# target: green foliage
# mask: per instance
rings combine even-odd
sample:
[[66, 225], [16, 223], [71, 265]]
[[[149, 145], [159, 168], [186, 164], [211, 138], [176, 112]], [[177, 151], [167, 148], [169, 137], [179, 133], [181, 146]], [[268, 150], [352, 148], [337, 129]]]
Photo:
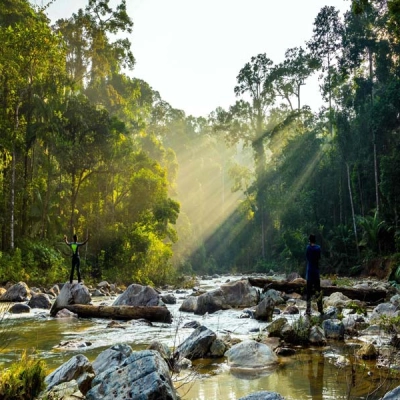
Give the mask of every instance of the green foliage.
[[3, 370], [0, 374], [0, 398], [6, 400], [34, 400], [46, 386], [44, 380], [46, 375], [45, 364], [42, 360], [36, 360], [25, 351], [22, 354], [20, 360], [13, 363], [9, 369]]

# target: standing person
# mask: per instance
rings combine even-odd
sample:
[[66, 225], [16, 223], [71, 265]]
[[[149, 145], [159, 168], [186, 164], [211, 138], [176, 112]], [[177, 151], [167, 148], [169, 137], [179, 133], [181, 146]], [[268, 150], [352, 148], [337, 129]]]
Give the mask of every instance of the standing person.
[[65, 234], [64, 236], [64, 240], [67, 245], [71, 248], [73, 253], [72, 256], [72, 264], [70, 276], [70, 281], [71, 285], [73, 282], [73, 278], [75, 267], [77, 271], [78, 280], [78, 283], [82, 282], [81, 281], [80, 264], [79, 247], [85, 244], [86, 244], [89, 239], [88, 237], [84, 242], [78, 242], [78, 238], [76, 234], [74, 234], [73, 237], [73, 242], [68, 242], [67, 236]]
[[307, 283], [306, 296], [307, 305], [306, 310], [306, 315], [311, 315], [311, 298], [314, 293], [317, 297], [317, 302], [318, 310], [321, 314], [323, 313], [322, 298], [322, 294], [320, 286], [320, 282], [319, 261], [321, 257], [321, 250], [320, 246], [316, 244], [316, 238], [314, 234], [310, 234], [309, 239], [309, 244], [307, 245], [306, 252], [307, 265], [306, 276]]

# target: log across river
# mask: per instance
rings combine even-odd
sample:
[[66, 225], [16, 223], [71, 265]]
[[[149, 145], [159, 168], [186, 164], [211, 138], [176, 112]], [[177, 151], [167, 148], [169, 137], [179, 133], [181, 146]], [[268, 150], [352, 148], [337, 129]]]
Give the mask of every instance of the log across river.
[[[388, 293], [386, 289], [362, 288], [345, 287], [335, 286], [322, 286], [321, 288], [324, 296], [328, 296], [335, 292], [339, 292], [353, 300], [359, 300], [371, 304], [376, 304], [384, 301]], [[306, 285], [303, 280], [290, 282], [286, 281], [280, 281], [266, 278], [254, 277], [249, 277], [248, 279], [251, 285], [261, 288], [265, 290], [269, 289], [273, 289], [290, 293], [294, 292], [301, 293], [305, 293]]]
[[128, 320], [144, 318], [145, 319], [152, 322], [157, 322], [172, 323], [172, 317], [170, 312], [167, 307], [161, 306], [111, 306], [101, 305], [97, 306], [91, 305], [74, 304], [65, 306], [65, 308], [83, 318], [110, 318], [118, 320]]

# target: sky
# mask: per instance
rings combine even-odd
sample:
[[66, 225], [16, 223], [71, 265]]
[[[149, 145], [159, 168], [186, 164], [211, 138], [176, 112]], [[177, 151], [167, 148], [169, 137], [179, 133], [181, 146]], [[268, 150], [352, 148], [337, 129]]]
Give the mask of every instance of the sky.
[[[228, 109], [237, 99], [234, 94], [237, 74], [253, 56], [264, 53], [276, 64], [283, 62], [285, 51], [289, 48], [303, 46], [312, 37], [313, 23], [320, 9], [326, 6], [333, 6], [340, 10], [340, 16], [350, 8], [350, 0], [126, 0], [128, 12], [134, 23], [133, 32], [127, 36], [132, 44], [132, 51], [136, 60], [135, 69], [128, 75], [144, 80], [155, 90], [173, 107], [185, 111], [186, 115], [206, 116], [218, 107]], [[47, 14], [51, 19], [66, 18], [88, 3], [84, 0], [55, 0], [49, 8]], [[307, 80], [301, 91], [302, 105], [309, 104], [316, 111], [323, 103], [319, 91], [317, 75]], [[45, 0], [31, 0], [39, 5], [47, 4]], [[117, 0], [111, 0], [110, 4], [115, 4]]]

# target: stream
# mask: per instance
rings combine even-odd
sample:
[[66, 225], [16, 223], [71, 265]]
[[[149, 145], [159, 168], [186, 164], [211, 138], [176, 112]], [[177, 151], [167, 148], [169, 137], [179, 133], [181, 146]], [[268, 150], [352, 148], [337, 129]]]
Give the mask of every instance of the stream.
[[[360, 344], [356, 339], [339, 342], [331, 341], [324, 347], [296, 348], [296, 355], [285, 357], [280, 356], [277, 367], [259, 374], [248, 374], [231, 371], [224, 358], [194, 360], [192, 369], [174, 375], [173, 379], [182, 399], [211, 400], [234, 400], [257, 391], [265, 390], [279, 393], [287, 400], [323, 400], [327, 399], [378, 400], [388, 391], [400, 385], [399, 374], [393, 374], [386, 368], [378, 369], [376, 361], [357, 360], [352, 356]], [[181, 328], [185, 323], [196, 320], [221, 336], [229, 333], [233, 338], [244, 339], [256, 339], [268, 324], [257, 320], [240, 318], [242, 310], [226, 310], [203, 316], [180, 312], [179, 308], [183, 300], [191, 291], [187, 290], [187, 294], [174, 294], [178, 304], [168, 305], [173, 317], [173, 324], [153, 323], [153, 326], [140, 326], [127, 322], [121, 322], [119, 327], [107, 327], [111, 320], [97, 319], [57, 319], [49, 317], [49, 311], [34, 309], [28, 314], [12, 314], [6, 313], [0, 321], [0, 366], [6, 369], [25, 349], [34, 357], [39, 357], [45, 361], [49, 373], [78, 353], [83, 354], [92, 362], [100, 352], [117, 343], [127, 343], [135, 350], [145, 349], [151, 341], [156, 340], [166, 344], [172, 349], [182, 342], [193, 332], [193, 328]], [[224, 277], [220, 279], [200, 281], [200, 289], [212, 290], [228, 279], [235, 280], [239, 277]], [[70, 350], [57, 348], [61, 341], [85, 341], [87, 346]], [[106, 303], [111, 304], [115, 298], [105, 297], [95, 297], [92, 304]], [[340, 363], [344, 356], [350, 360], [350, 364]], [[284, 316], [295, 319], [299, 316]]]

